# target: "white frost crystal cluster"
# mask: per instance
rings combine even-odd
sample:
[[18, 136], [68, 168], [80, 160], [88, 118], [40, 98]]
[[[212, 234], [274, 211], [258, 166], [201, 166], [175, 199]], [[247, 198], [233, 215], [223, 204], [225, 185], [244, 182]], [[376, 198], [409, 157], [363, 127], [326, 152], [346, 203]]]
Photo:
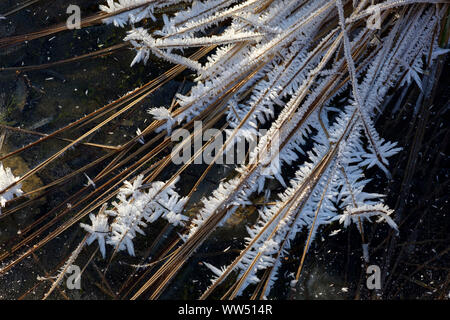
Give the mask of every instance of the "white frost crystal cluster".
[[103, 257], [105, 257], [106, 253], [105, 242], [106, 244], [106, 238], [108, 234], [110, 229], [107, 215], [102, 212], [102, 210], [96, 215], [91, 213], [89, 216], [92, 224], [89, 225], [82, 223], [79, 225], [84, 229], [90, 234], [86, 241], [87, 244], [89, 245], [96, 240], [98, 241], [99, 248]]
[[[181, 198], [174, 189], [175, 184], [177, 180], [167, 184], [163, 182], [155, 182], [147, 186], [143, 186], [143, 176], [140, 175], [132, 182], [125, 181], [123, 187], [118, 190], [117, 201], [112, 203], [113, 208], [110, 210], [101, 209], [97, 215], [90, 214], [91, 226], [83, 223], [80, 225], [90, 234], [86, 244], [90, 244], [97, 239], [102, 256], [105, 257], [105, 243], [111, 245], [118, 250], [126, 250], [131, 256], [135, 256], [133, 241], [137, 234], [145, 235], [143, 228], [147, 227], [147, 223], [152, 223], [161, 217], [176, 226], [183, 225], [188, 218], [181, 213], [188, 198]], [[110, 225], [108, 221], [108, 215], [114, 218]]]
[[[0, 161], [0, 190], [3, 190], [7, 188], [12, 184], [19, 180], [19, 177], [15, 177], [12, 172], [10, 168], [5, 168]], [[15, 197], [23, 194], [23, 191], [21, 189], [21, 185], [20, 183], [10, 188], [6, 191], [0, 194], [0, 215], [1, 213], [1, 207], [5, 207], [7, 201], [11, 200]]]

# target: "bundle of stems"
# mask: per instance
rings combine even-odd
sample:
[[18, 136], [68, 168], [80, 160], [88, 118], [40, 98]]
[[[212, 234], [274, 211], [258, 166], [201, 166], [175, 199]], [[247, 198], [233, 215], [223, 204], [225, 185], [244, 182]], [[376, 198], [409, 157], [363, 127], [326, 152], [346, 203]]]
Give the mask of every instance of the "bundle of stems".
[[[268, 298], [278, 277], [283, 258], [291, 255], [291, 244], [302, 234], [307, 234], [291, 285], [297, 287], [310, 246], [323, 225], [342, 223], [346, 227], [353, 223], [360, 231], [364, 263], [370, 262], [369, 248], [364, 232], [364, 223], [385, 222], [398, 232], [398, 227], [381, 195], [365, 191], [370, 179], [364, 178], [368, 168], [377, 167], [390, 180], [389, 158], [400, 150], [396, 143], [385, 141], [375, 127], [375, 119], [385, 110], [386, 102], [400, 86], [421, 85], [421, 77], [445, 51], [449, 5], [446, 1], [390, 0], [386, 1], [222, 0], [198, 1], [112, 0], [100, 8], [104, 12], [82, 24], [86, 26], [99, 21], [130, 29], [125, 39], [137, 52], [131, 64], [147, 62], [151, 54], [175, 65], [155, 79], [60, 129], [1, 157], [0, 161], [25, 152], [50, 139], [73, 132], [83, 132], [46, 160], [1, 188], [0, 195], [6, 194], [59, 159], [69, 149], [83, 144], [94, 133], [105, 129], [113, 120], [129, 115], [150, 95], [186, 70], [196, 75], [193, 87], [184, 95], [178, 94], [170, 107], [149, 109], [155, 119], [128, 142], [119, 146], [89, 145], [105, 150], [105, 154], [76, 170], [40, 188], [8, 197], [0, 216], [4, 218], [26, 208], [48, 193], [55, 192], [74, 177], [95, 171], [86, 185], [20, 231], [20, 235], [8, 240], [8, 249], [0, 252], [1, 274], [6, 273], [64, 233], [79, 227], [81, 222], [88, 233], [56, 273], [45, 298], [59, 285], [69, 265], [75, 262], [85, 244], [98, 245], [84, 266], [83, 272], [99, 252], [109, 255], [101, 278], [113, 298], [158, 298], [186, 264], [208, 239], [236, 213], [254, 205], [251, 200], [265, 190], [267, 202], [260, 208], [255, 222], [247, 224], [248, 234], [234, 259], [219, 267], [205, 261], [213, 283], [198, 297], [204, 299], [222, 289], [221, 299], [232, 299], [242, 295], [255, 299]], [[159, 217], [165, 217], [165, 226], [159, 234], [151, 236], [153, 242], [141, 258], [140, 268], [130, 268], [127, 278], [119, 287], [112, 289], [105, 277], [123, 255], [116, 253], [126, 249], [134, 256], [133, 242]], [[257, 145], [246, 154], [246, 163], [234, 165], [234, 171], [210, 194], [202, 194], [201, 209], [192, 201], [211, 170], [241, 139]], [[178, 195], [174, 188], [202, 154], [223, 133], [227, 138], [215, 151], [213, 158], [187, 194]], [[202, 120], [203, 129], [219, 128], [219, 133], [213, 136], [182, 165], [174, 165], [174, 156], [203, 136], [194, 125]], [[1, 46], [52, 34], [47, 31], [20, 38], [16, 37], [0, 41]], [[190, 131], [190, 138], [178, 143], [169, 136], [178, 128]], [[160, 18], [165, 22], [162, 28], [151, 33], [143, 27], [150, 20]], [[283, 191], [275, 195], [269, 195], [269, 180], [275, 179]], [[169, 8], [177, 8], [176, 14], [169, 16], [159, 14]], [[162, 246], [157, 255], [148, 260], [149, 253]], [[268, 128], [262, 135], [259, 130], [262, 126]], [[183, 52], [194, 47], [190, 56]], [[106, 251], [105, 243], [113, 246]], [[92, 225], [87, 225], [89, 214]], [[295, 168], [293, 173], [285, 167]]]

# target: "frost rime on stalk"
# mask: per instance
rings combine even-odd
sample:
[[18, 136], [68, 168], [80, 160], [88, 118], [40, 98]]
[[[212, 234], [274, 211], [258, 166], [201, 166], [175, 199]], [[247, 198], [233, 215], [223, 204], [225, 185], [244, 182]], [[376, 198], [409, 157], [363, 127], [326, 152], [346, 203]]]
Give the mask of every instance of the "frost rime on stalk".
[[[239, 139], [256, 140], [258, 126], [270, 121], [270, 128], [250, 154], [251, 164], [239, 166], [236, 177], [219, 185], [212, 195], [202, 200], [203, 206], [198, 215], [187, 224], [183, 245], [190, 255], [199, 247], [211, 230], [223, 224], [239, 207], [248, 205], [250, 195], [263, 190], [267, 179], [278, 179], [286, 190], [277, 195], [277, 202], [260, 210], [257, 223], [249, 227], [245, 247], [231, 264], [218, 268], [209, 263], [204, 263], [214, 274], [212, 285], [201, 297], [205, 297], [232, 272], [238, 273], [238, 282], [229, 297], [239, 296], [248, 285], [259, 283], [260, 270], [268, 270], [262, 297], [266, 297], [276, 279], [282, 257], [288, 254], [290, 244], [298, 233], [306, 230], [309, 235], [305, 248], [306, 252], [321, 226], [338, 220], [346, 227], [354, 222], [361, 233], [362, 223], [377, 218], [399, 231], [391, 217], [392, 211], [382, 201], [383, 195], [363, 191], [370, 181], [363, 173], [368, 167], [377, 166], [389, 176], [388, 159], [400, 150], [395, 143], [386, 142], [375, 129], [374, 119], [390, 88], [415, 82], [419, 85], [423, 67], [422, 59], [431, 52], [444, 52], [437, 45], [433, 30], [439, 30], [439, 20], [445, 10], [435, 6], [421, 6], [414, 3], [435, 1], [396, 0], [383, 1], [371, 6], [369, 1], [351, 2], [354, 11], [346, 18], [342, 7], [350, 1], [300, 0], [211, 0], [194, 2], [170, 17], [163, 16], [164, 26], [151, 34], [143, 28], [132, 28], [127, 37], [138, 52], [132, 64], [146, 60], [153, 54], [170, 62], [186, 66], [197, 73], [195, 86], [185, 95], [178, 95], [179, 110], [150, 109], [156, 120], [166, 121], [160, 128], [170, 132], [173, 126], [214, 110], [216, 99], [232, 89], [234, 94], [226, 97], [227, 139], [225, 151]], [[395, 9], [400, 6], [406, 6], [402, 14], [394, 20], [393, 27], [385, 32], [377, 45], [364, 53], [364, 47], [374, 38], [374, 30], [355, 28], [353, 24], [372, 15], [374, 10]], [[123, 220], [117, 218], [115, 244], [132, 253], [132, 240], [145, 220], [130, 218]], [[216, 46], [203, 64], [185, 57], [182, 49], [200, 46]], [[309, 159], [300, 165], [294, 177], [288, 180], [282, 176], [282, 165], [298, 163], [300, 153]], [[180, 255], [181, 262], [174, 258], [162, 266], [168, 270], [180, 267], [188, 257]], [[120, 199], [124, 206], [116, 205], [116, 211], [127, 217], [126, 208], [134, 205], [123, 195]], [[331, 20], [338, 21], [337, 27], [324, 34], [322, 27]], [[134, 14], [122, 15], [120, 25], [136, 20]], [[119, 238], [124, 238], [124, 225], [126, 230], [134, 230], [124, 244]], [[265, 152], [273, 147], [277, 140], [280, 146], [274, 154]], [[217, 25], [224, 26], [212, 36], [209, 31]], [[351, 81], [339, 87], [347, 73]], [[120, 1], [121, 6], [142, 1]], [[148, 7], [150, 11], [161, 3], [157, 1]], [[368, 257], [368, 247], [364, 244], [364, 257]], [[307, 140], [313, 143], [313, 148], [305, 146]], [[168, 1], [172, 4], [190, 1]], [[345, 56], [339, 55], [341, 47]]]

